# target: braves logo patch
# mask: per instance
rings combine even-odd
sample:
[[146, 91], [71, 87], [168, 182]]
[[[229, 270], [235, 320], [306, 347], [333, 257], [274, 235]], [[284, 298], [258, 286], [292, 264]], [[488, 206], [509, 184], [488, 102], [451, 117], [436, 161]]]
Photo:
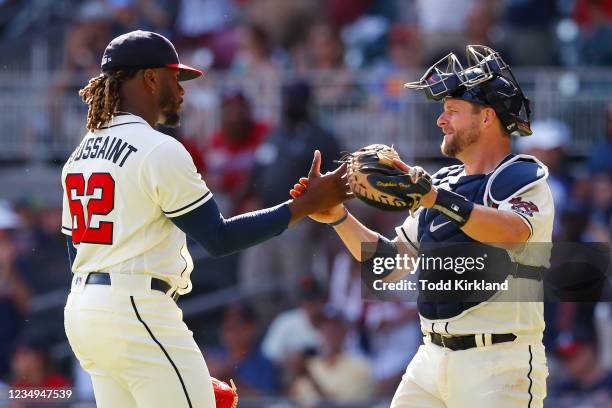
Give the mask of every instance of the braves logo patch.
[[539, 212], [539, 208], [531, 201], [523, 201], [521, 197], [516, 197], [511, 199], [509, 203], [511, 204], [511, 209], [513, 210], [532, 217], [535, 212]]

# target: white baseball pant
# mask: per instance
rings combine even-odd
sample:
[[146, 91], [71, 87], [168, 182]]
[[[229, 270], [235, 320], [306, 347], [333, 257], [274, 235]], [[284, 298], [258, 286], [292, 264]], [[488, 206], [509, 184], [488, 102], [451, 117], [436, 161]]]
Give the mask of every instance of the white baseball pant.
[[478, 407], [513, 408], [541, 408], [546, 394], [546, 379], [548, 372], [544, 348], [540, 341], [523, 342], [520, 335], [514, 342], [502, 343], [464, 350], [454, 351], [435, 345], [426, 336], [425, 344], [420, 346], [402, 378], [391, 404], [391, 408], [455, 408]]
[[124, 275], [112, 274], [110, 286], [92, 284], [84, 285], [85, 275], [74, 276], [72, 287], [65, 309], [65, 329], [70, 344], [82, 367], [91, 375], [97, 406], [101, 408], [164, 407], [215, 408], [215, 401], [210, 375], [201, 351], [195, 342], [192, 333], [182, 320], [182, 311], [169, 296], [159, 291], [150, 289], [150, 277], [142, 275]]

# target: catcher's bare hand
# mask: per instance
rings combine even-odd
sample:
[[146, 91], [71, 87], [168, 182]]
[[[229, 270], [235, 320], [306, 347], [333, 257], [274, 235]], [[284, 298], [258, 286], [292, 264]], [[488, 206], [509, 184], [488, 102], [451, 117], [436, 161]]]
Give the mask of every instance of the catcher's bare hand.
[[[423, 168], [419, 166], [415, 166], [411, 167], [399, 159], [393, 159], [394, 165], [399, 169], [411, 175], [411, 179], [413, 183], [417, 183], [418, 179], [427, 174]], [[432, 186], [430, 191], [422, 197], [421, 202], [421, 206], [428, 208], [431, 208], [434, 204], [436, 200], [437, 192], [436, 188]]]

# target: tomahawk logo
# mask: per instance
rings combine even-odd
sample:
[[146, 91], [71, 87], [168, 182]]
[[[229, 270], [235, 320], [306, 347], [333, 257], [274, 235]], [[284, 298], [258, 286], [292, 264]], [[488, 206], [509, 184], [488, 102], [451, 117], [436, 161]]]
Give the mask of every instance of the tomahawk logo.
[[534, 213], [539, 211], [538, 207], [534, 203], [530, 201], [523, 201], [521, 197], [516, 197], [510, 200], [511, 208], [513, 210], [532, 217]]

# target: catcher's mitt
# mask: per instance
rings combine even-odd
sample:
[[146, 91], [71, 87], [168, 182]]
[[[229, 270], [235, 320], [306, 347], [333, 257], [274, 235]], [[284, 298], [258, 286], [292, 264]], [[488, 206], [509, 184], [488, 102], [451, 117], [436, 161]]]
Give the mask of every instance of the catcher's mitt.
[[211, 376], [214, 391], [216, 404], [216, 408], [236, 408], [238, 401], [238, 396], [236, 387], [232, 380], [230, 380], [231, 386], [226, 383], [215, 378]]
[[362, 148], [353, 153], [349, 153], [343, 156], [340, 162], [347, 162], [347, 171], [348, 183], [355, 196], [370, 205], [383, 210], [394, 211], [400, 211], [407, 210], [412, 212], [419, 208], [422, 196], [428, 193], [431, 189], [431, 178], [420, 166], [412, 167], [409, 173], [402, 171], [395, 166], [393, 159], [400, 159], [394, 148], [381, 144], [373, 144]]

